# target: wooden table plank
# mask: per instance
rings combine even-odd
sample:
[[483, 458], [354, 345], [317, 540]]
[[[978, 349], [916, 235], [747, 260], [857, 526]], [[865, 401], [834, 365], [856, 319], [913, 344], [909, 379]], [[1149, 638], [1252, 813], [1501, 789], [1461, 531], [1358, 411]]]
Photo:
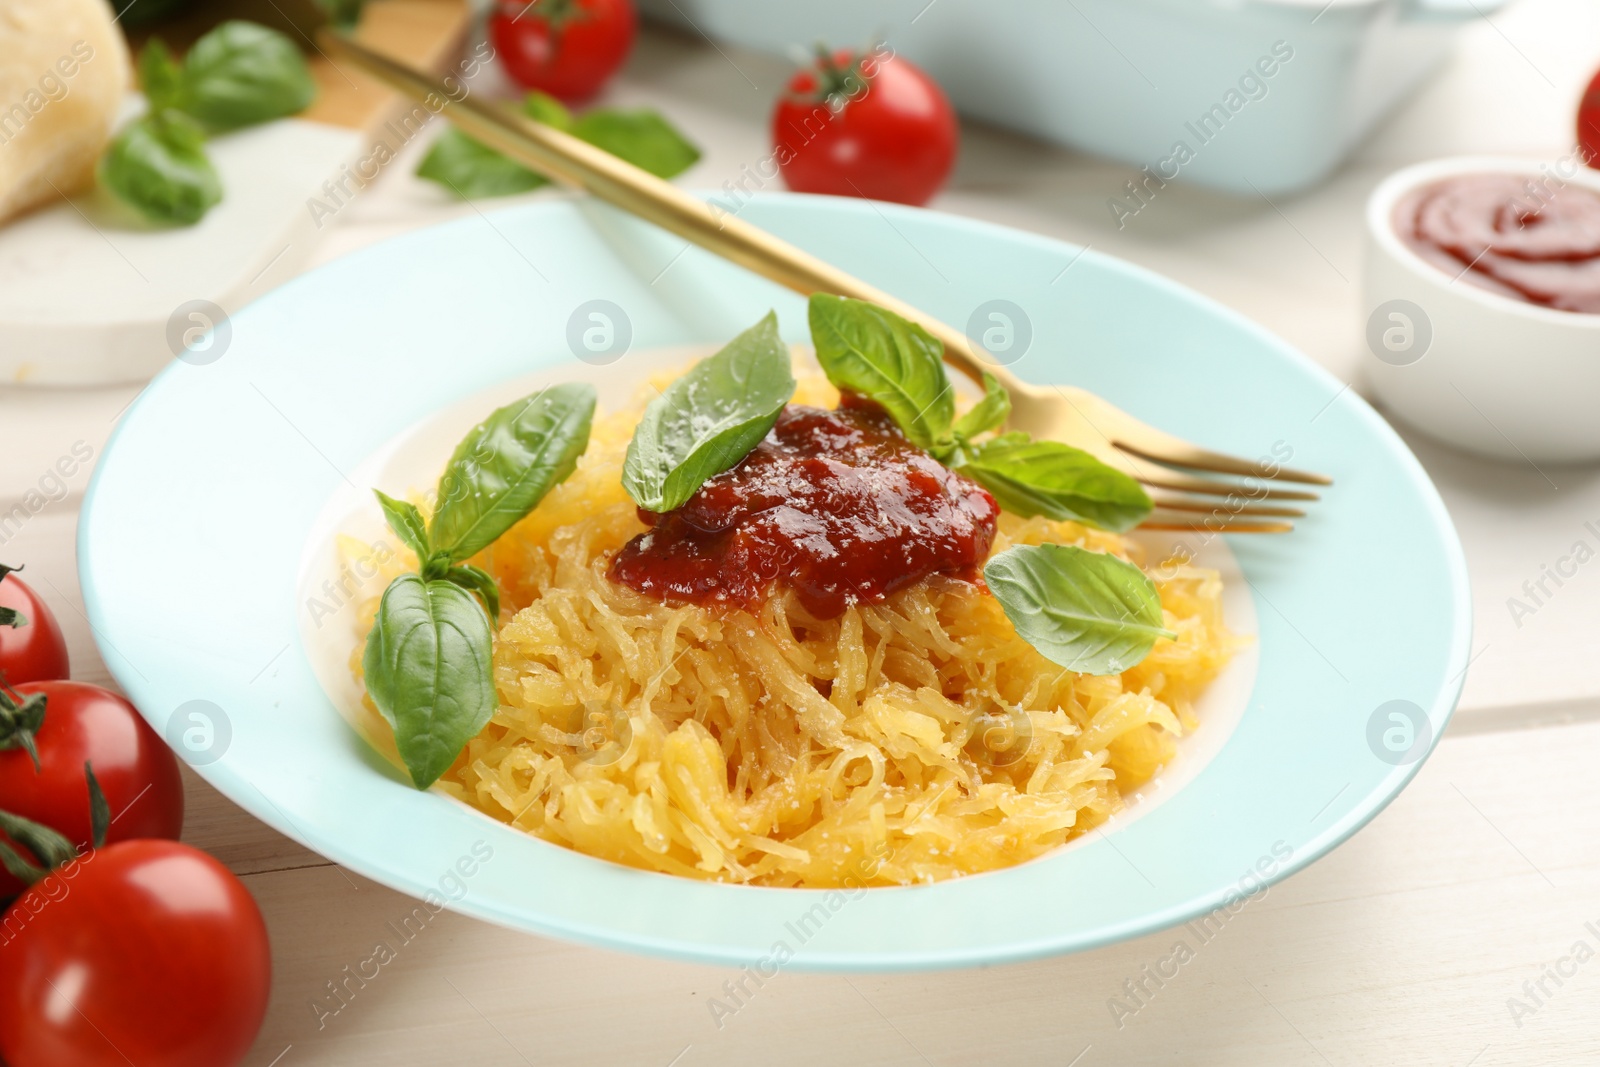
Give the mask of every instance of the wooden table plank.
[[[356, 35], [361, 42], [441, 77], [452, 69], [470, 23], [472, 9], [467, 0], [367, 0]], [[375, 79], [345, 65], [338, 65], [319, 50], [311, 59], [312, 72], [318, 83], [319, 97], [302, 116], [308, 119], [362, 130], [375, 140], [390, 141], [378, 131], [385, 121], [410, 109], [410, 105]]]
[[[900, 1064], [1069, 1063], [1088, 1045], [1081, 1067], [1117, 1064], [1509, 1064], [1590, 1062], [1600, 1055], [1600, 963], [1588, 961], [1537, 1007], [1521, 989], [1581, 940], [1600, 951], [1600, 780], [1590, 771], [1600, 723], [1448, 738], [1408, 791], [1345, 847], [1199, 934], [1192, 925], [1066, 958], [974, 971], [849, 977], [780, 971], [718, 1027], [708, 1006], [738, 974], [727, 969], [627, 957], [506, 932], [447, 912], [430, 920], [408, 944], [394, 930], [416, 902], [356, 877], [325, 868], [248, 876], [273, 931], [277, 972], [271, 1016], [251, 1059], [263, 1064], [292, 1044], [284, 1064], [378, 1065], [443, 1061], [468, 1049], [485, 1064], [671, 1063], [694, 1064], [865, 1062]], [[389, 945], [394, 961], [365, 968], [371, 979], [317, 1010], [312, 1004], [380, 944]], [[1193, 953], [1159, 987], [1148, 977], [1182, 940]], [[1519, 1027], [1506, 1002], [1514, 996], [1529, 1005]], [[1138, 1001], [1124, 990], [1124, 978], [1146, 985]]]

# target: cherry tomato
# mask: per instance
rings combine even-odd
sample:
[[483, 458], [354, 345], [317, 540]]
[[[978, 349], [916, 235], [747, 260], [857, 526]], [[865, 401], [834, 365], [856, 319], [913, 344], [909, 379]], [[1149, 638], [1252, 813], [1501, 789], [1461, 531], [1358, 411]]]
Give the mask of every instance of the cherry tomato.
[[594, 96], [627, 58], [636, 35], [637, 17], [631, 0], [500, 0], [488, 23], [490, 40], [511, 78], [526, 88], [543, 91], [568, 102], [580, 102]]
[[[83, 849], [91, 838], [89, 796], [84, 766], [89, 761], [113, 817], [106, 840], [111, 843], [142, 838], [178, 839], [183, 824], [184, 796], [178, 761], [169, 748], [127, 700], [101, 687], [66, 680], [21, 684], [14, 688], [19, 697], [42, 693], [46, 699], [44, 722], [33, 738], [41, 765], [36, 769], [29, 754], [21, 746], [0, 751], [0, 809], [52, 828]], [[21, 884], [0, 869], [0, 899], [7, 899], [21, 891]]]
[[1586, 89], [1579, 106], [1577, 117], [1577, 138], [1583, 160], [1591, 167], [1600, 169], [1600, 73], [1597, 73]]
[[777, 164], [788, 187], [796, 191], [862, 197], [919, 205], [926, 203], [943, 184], [954, 164], [960, 135], [954, 111], [938, 85], [918, 67], [880, 48], [863, 56], [846, 51], [820, 54], [815, 64], [794, 74], [772, 115]]
[[0, 1052], [11, 1067], [229, 1067], [240, 1062], [252, 1045], [267, 1008], [271, 969], [268, 936], [259, 908], [240, 881], [207, 854], [173, 841], [129, 841], [94, 851], [60, 868], [20, 897], [0, 923]]
[[0, 568], [0, 607], [19, 613], [25, 623], [16, 627], [0, 624], [0, 674], [11, 684], [40, 680], [63, 679], [69, 677], [69, 660], [64, 638], [55, 617], [44, 601], [9, 568]]

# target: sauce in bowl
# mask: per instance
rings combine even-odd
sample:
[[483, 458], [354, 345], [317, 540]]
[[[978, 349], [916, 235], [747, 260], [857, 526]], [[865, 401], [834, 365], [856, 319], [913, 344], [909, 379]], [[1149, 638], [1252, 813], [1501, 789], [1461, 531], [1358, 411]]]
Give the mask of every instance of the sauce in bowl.
[[682, 508], [659, 515], [640, 509], [640, 518], [653, 528], [630, 541], [612, 561], [611, 579], [646, 594], [670, 601], [752, 606], [774, 581], [793, 589], [804, 607], [816, 618], [836, 617], [851, 603], [877, 601], [936, 572], [974, 579], [991, 546], [1000, 509], [985, 488], [947, 468], [906, 439], [882, 407], [847, 395], [837, 411], [790, 405], [767, 436], [740, 464], [708, 480]]
[[1600, 193], [1571, 183], [1552, 192], [1526, 175], [1507, 173], [1476, 173], [1452, 176], [1414, 189], [1396, 203], [1392, 221], [1396, 232], [1413, 252], [1444, 272], [1483, 289], [1530, 304], [1568, 312], [1600, 314]]

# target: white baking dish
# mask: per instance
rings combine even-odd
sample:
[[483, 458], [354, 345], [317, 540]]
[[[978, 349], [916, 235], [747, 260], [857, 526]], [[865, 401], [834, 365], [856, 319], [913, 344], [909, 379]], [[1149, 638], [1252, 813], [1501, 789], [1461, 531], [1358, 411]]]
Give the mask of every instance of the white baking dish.
[[930, 0], [639, 0], [646, 13], [712, 36], [771, 52], [824, 40], [835, 45], [863, 45], [878, 38], [937, 77], [963, 114], [1151, 169], [1146, 187], [1176, 177], [1244, 194], [1285, 192], [1313, 184], [1331, 172], [1374, 124], [1441, 62], [1460, 23], [1500, 8], [1503, 0]]

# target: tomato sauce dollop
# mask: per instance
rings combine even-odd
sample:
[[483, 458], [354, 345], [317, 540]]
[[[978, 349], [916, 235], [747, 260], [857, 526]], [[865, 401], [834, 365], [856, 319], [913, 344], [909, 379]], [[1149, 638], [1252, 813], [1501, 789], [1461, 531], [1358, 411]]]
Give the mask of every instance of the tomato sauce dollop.
[[682, 508], [660, 515], [640, 509], [640, 519], [653, 528], [631, 540], [611, 562], [611, 579], [638, 591], [670, 602], [717, 603], [753, 609], [774, 582], [793, 589], [804, 608], [817, 619], [835, 618], [851, 603], [874, 603], [935, 573], [975, 579], [993, 540], [999, 508], [987, 490], [946, 467], [909, 441], [878, 404], [847, 395], [837, 411], [790, 405], [780, 415], [772, 431], [740, 464], [708, 480]]
[[1535, 305], [1576, 313], [1600, 313], [1600, 194], [1572, 183], [1552, 192], [1526, 176], [1507, 173], [1458, 174], [1412, 191], [1396, 205], [1393, 222], [1399, 236], [1422, 258], [1443, 271], [1474, 286]]

